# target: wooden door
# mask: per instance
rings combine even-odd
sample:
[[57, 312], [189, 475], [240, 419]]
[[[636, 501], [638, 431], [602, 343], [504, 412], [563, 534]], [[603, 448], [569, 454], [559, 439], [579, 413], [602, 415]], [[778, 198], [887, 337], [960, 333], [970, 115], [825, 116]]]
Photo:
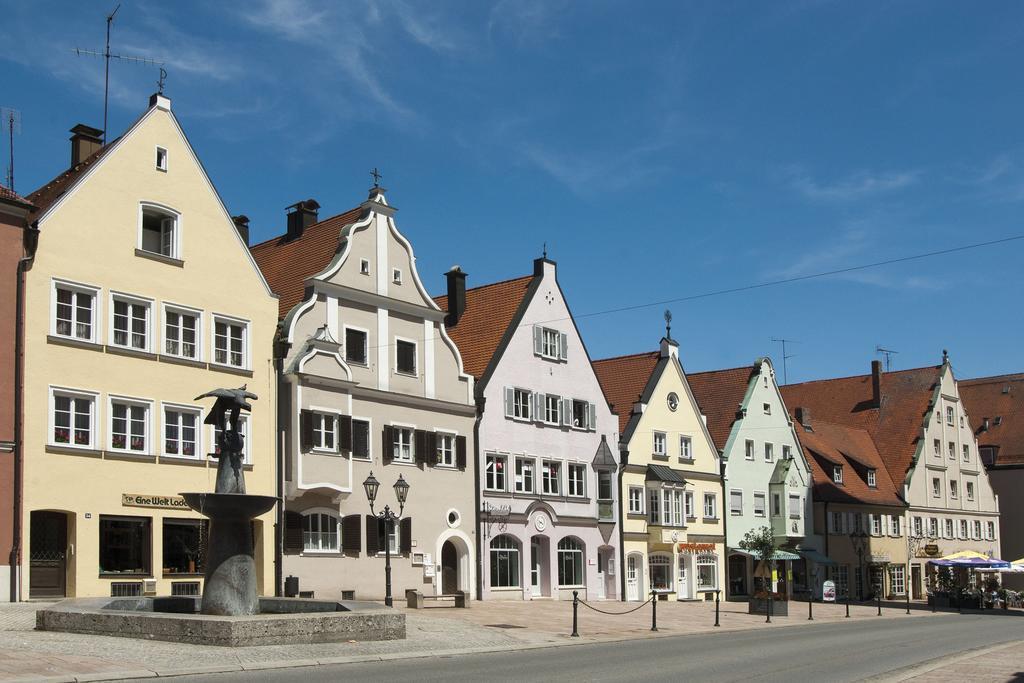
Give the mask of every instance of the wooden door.
[[30, 575], [29, 598], [66, 598], [66, 575], [67, 523], [64, 513], [41, 511], [34, 511], [30, 517]]
[[452, 542], [447, 540], [442, 547], [441, 568], [442, 574], [442, 593], [448, 595], [453, 594], [459, 591], [458, 565], [458, 554]]

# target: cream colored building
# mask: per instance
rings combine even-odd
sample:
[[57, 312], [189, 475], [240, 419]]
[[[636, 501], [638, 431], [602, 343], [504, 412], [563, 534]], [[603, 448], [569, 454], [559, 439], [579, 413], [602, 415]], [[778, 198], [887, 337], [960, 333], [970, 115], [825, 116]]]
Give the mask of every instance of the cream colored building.
[[725, 540], [720, 459], [679, 360], [677, 343], [669, 338], [663, 338], [658, 352], [601, 360], [594, 364], [606, 394], [620, 417], [621, 433], [619, 442], [621, 457], [620, 486], [623, 569], [622, 589], [625, 600], [644, 600], [653, 592], [672, 600], [712, 599], [724, 576]]
[[[122, 136], [102, 147], [98, 131], [84, 126], [73, 128], [71, 168], [31, 195], [40, 231], [39, 247], [26, 280], [25, 446], [23, 522], [29, 549], [22, 570], [22, 597], [191, 594], [201, 590], [203, 522], [180, 499], [179, 492], [214, 490], [216, 464], [213, 426], [202, 424], [212, 403], [194, 398], [212, 388], [245, 386], [260, 397], [244, 425], [247, 492], [274, 495], [275, 394], [271, 348], [278, 305], [173, 113], [169, 99], [154, 94], [149, 107]], [[273, 593], [274, 512], [268, 512], [253, 523], [259, 590]]]

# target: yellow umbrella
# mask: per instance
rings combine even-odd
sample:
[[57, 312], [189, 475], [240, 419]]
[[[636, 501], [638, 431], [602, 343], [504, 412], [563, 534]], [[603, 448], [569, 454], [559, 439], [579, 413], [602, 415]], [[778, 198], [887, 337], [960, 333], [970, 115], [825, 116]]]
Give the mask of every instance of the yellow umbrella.
[[991, 558], [987, 555], [973, 551], [964, 550], [943, 557], [938, 559], [945, 560], [979, 559], [987, 560]]
[[1024, 565], [1024, 557], [1021, 558], [1013, 561], [1012, 560], [1011, 564], [1016, 565]]

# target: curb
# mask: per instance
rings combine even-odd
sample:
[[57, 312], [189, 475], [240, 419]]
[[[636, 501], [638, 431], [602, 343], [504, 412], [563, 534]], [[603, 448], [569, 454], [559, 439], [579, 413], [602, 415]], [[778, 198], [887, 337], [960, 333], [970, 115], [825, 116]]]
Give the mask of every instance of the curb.
[[863, 680], [882, 683], [899, 683], [945, 667], [954, 664], [1018, 645], [1022, 641], [1016, 640], [1010, 640], [995, 645], [978, 647], [941, 657], [934, 661], [923, 664], [912, 665], [869, 678]]

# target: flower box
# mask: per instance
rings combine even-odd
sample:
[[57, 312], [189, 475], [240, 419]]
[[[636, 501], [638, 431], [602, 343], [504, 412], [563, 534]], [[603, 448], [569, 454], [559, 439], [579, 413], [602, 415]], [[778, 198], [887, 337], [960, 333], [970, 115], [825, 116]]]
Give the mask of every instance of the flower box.
[[[763, 598], [750, 598], [748, 602], [748, 614], [768, 615], [768, 600]], [[788, 602], [781, 600], [771, 600], [771, 612], [772, 616], [788, 616]]]

